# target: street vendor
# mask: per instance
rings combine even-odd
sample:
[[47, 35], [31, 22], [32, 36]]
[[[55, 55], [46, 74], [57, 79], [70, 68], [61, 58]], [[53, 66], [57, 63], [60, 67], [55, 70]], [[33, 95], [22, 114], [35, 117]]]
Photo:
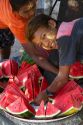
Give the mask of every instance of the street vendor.
[[[82, 62], [83, 58], [83, 18], [81, 18], [74, 20], [70, 22], [63, 22], [60, 24], [56, 21], [54, 20], [50, 17], [46, 15], [42, 14], [39, 15], [34, 17], [33, 18], [28, 25], [27, 30], [27, 31], [26, 35], [29, 41], [35, 46], [40, 47], [48, 51], [55, 49], [57, 49], [59, 53], [59, 69], [54, 69], [57, 74], [57, 75], [54, 79], [52, 83], [50, 84], [48, 88], [40, 93], [39, 94], [35, 100], [36, 103], [39, 104], [40, 104], [41, 100], [47, 101], [49, 95], [52, 96], [50, 95], [56, 94], [56, 92], [68, 82], [69, 78], [69, 74], [71, 65], [75, 63], [77, 61]], [[51, 67], [47, 64], [49, 63], [45, 61], [44, 60], [43, 56], [39, 57], [41, 60], [42, 66], [43, 64], [45, 68], [46, 66], [50, 72], [51, 71]], [[80, 62], [82, 73], [82, 77], [83, 75], [83, 64], [81, 63]]]

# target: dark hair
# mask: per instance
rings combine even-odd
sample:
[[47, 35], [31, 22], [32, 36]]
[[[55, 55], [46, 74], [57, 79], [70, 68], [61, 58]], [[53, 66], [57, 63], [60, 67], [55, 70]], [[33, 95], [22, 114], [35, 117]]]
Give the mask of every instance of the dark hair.
[[13, 10], [15, 11], [19, 11], [20, 8], [27, 3], [31, 2], [29, 1], [31, 0], [9, 0]]
[[29, 23], [26, 28], [26, 36], [29, 41], [33, 41], [32, 40], [34, 36], [34, 34], [38, 29], [40, 27], [47, 27], [48, 29], [49, 25], [48, 21], [51, 19], [55, 21], [54, 19], [49, 16], [44, 14], [39, 14], [41, 15], [38, 15], [32, 18], [32, 19]]

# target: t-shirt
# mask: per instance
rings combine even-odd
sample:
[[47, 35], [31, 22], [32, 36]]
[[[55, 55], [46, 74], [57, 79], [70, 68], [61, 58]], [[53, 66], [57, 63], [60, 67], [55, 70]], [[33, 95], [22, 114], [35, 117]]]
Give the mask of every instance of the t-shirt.
[[64, 65], [69, 65], [73, 64], [76, 60], [83, 60], [83, 18], [79, 18], [79, 19], [71, 21], [72, 22], [62, 22], [58, 30], [57, 36], [57, 40], [59, 52], [59, 65], [63, 66]]
[[25, 43], [26, 41], [25, 32], [25, 28], [27, 23], [26, 22], [28, 21], [18, 15], [19, 14], [14, 12], [13, 13], [12, 8], [10, 4], [9, 0], [0, 0], [0, 29], [3, 29], [9, 27], [7, 28], [11, 28], [10, 29], [15, 36], [21, 43]]

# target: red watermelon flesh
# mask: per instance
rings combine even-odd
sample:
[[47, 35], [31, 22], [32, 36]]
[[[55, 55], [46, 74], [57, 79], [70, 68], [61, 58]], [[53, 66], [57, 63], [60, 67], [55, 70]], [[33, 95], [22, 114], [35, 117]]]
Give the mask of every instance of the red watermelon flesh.
[[34, 98], [36, 98], [37, 97], [39, 93], [40, 87], [38, 83], [40, 77], [42, 76], [36, 64], [34, 64], [31, 68], [30, 66], [31, 70], [30, 68], [31, 73], [31, 77], [33, 85], [34, 94]]
[[14, 60], [10, 60], [11, 68], [11, 72], [13, 76], [16, 76], [18, 72], [18, 63]]
[[81, 90], [81, 88], [77, 87], [75, 89], [68, 92], [59, 96], [56, 96], [55, 101], [56, 104], [56, 100], [60, 100], [61, 98], [61, 100], [69, 95], [74, 97], [75, 98], [80, 101], [81, 105], [83, 102], [83, 94]]
[[2, 70], [5, 76], [13, 76], [17, 75], [18, 69], [18, 63], [16, 61], [12, 60], [6, 60], [8, 61], [4, 61], [2, 64]]
[[27, 100], [28, 101], [25, 95], [24, 94], [14, 82], [9, 83], [8, 81], [8, 84], [4, 91], [13, 95], [15, 95], [23, 98]]
[[59, 98], [56, 98], [55, 105], [56, 106], [61, 110], [61, 114], [64, 115], [69, 115], [79, 111], [82, 107], [80, 100], [76, 99], [77, 98], [69, 94], [65, 94], [67, 95], [63, 95]]
[[55, 100], [59, 98], [62, 98], [62, 96], [67, 96], [65, 95], [69, 93], [70, 95], [75, 94], [73, 95], [78, 97], [76, 98], [80, 98], [80, 101], [83, 102], [83, 101], [82, 97], [83, 99], [82, 95], [83, 97], [83, 90], [76, 82], [72, 81], [69, 82], [60, 90], [59, 91], [56, 95]]
[[73, 90], [68, 93], [70, 94], [76, 98], [78, 101], [79, 99], [82, 104], [83, 102], [83, 92], [82, 92], [80, 87], [78, 87]]
[[25, 72], [21, 74], [16, 76], [15, 78], [14, 76], [14, 81], [19, 87], [20, 88], [25, 87], [26, 84], [28, 80], [29, 79], [28, 74], [29, 73]]
[[36, 112], [35, 118], [41, 119], [45, 118], [45, 110], [44, 101], [41, 101], [40, 105], [37, 111]]
[[39, 92], [39, 86], [38, 82], [39, 78], [41, 75], [41, 74], [36, 64], [32, 66], [31, 65], [28, 69], [27, 67], [27, 71], [22, 73], [23, 74], [18, 74], [17, 77], [14, 78], [15, 83], [21, 88], [26, 86], [27, 83], [29, 78], [32, 80], [33, 94], [35, 99], [35, 96], [36, 98]]
[[34, 72], [36, 73], [36, 76], [39, 80], [39, 77], [43, 76], [41, 74], [41, 73], [38, 68], [36, 64], [35, 64], [30, 67], [33, 71]]
[[72, 80], [73, 81], [70, 81], [66, 84], [58, 91], [56, 95], [57, 97], [63, 95], [61, 94], [65, 94], [70, 91], [75, 89], [75, 88], [79, 86], [76, 82]]
[[6, 109], [6, 107], [17, 99], [19, 97], [17, 97], [6, 92], [2, 97], [0, 100], [0, 109]]
[[31, 78], [29, 78], [25, 86], [26, 87], [25, 94], [26, 98], [30, 101], [28, 102], [32, 102], [34, 98], [33, 91], [32, 82]]
[[14, 115], [20, 116], [26, 118], [32, 116], [30, 115], [35, 115], [35, 111], [31, 105], [22, 98], [20, 97], [12, 103], [6, 107], [7, 111]]
[[52, 118], [58, 115], [61, 111], [53, 104], [49, 102], [48, 101], [46, 108], [46, 118]]
[[24, 73], [28, 71], [28, 69], [31, 65], [24, 61], [23, 61], [19, 69], [18, 74], [19, 75]]
[[2, 92], [0, 95], [0, 100], [4, 97], [5, 93], [6, 92]]
[[75, 63], [71, 65], [69, 76], [70, 78], [77, 79], [83, 78], [83, 64], [79, 61], [75, 62]]
[[31, 78], [32, 81], [33, 93], [35, 99], [39, 93], [39, 87], [40, 87], [38, 83], [39, 79], [41, 76], [41, 74], [36, 65], [32, 65], [34, 66], [29, 67], [27, 74], [28, 72], [28, 78]]
[[38, 79], [35, 72], [31, 71], [31, 79], [32, 81], [33, 93], [35, 99], [39, 93], [39, 90]]

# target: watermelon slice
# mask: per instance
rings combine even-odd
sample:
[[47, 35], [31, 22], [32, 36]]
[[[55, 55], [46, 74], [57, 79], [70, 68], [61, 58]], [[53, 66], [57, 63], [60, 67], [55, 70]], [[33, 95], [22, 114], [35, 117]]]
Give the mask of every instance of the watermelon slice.
[[[15, 78], [14, 76], [14, 81], [19, 87], [19, 88], [23, 89], [22, 88], [24, 89], [25, 92], [26, 90], [25, 95], [27, 95], [28, 90], [30, 94], [31, 92], [31, 96], [34, 96], [29, 98], [30, 103], [34, 98], [36, 98], [39, 92], [40, 87], [38, 83], [38, 81], [41, 76], [41, 74], [37, 66], [38, 65], [32, 65], [34, 66], [29, 66], [27, 69], [27, 71], [22, 73], [23, 74], [18, 74]], [[29, 86], [27, 85], [31, 83], [31, 84], [33, 85], [29, 85]], [[30, 82], [29, 78], [30, 80], [31, 78], [31, 82]], [[33, 91], [33, 95], [32, 93]], [[28, 81], [29, 80], [29, 83]]]
[[73, 96], [78, 100], [79, 100], [82, 105], [83, 103], [83, 93], [82, 88], [78, 87], [76, 87], [76, 88], [68, 93], [66, 94], [71, 94]]
[[52, 118], [58, 115], [61, 111], [53, 104], [49, 102], [48, 101], [46, 108], [46, 118]]
[[18, 69], [18, 63], [14, 60], [9, 59], [9, 60], [2, 62], [2, 69], [4, 76], [9, 77], [11, 77], [17, 75]]
[[58, 98], [67, 93], [71, 91], [72, 90], [73, 90], [77, 87], [79, 86], [80, 87], [75, 81], [71, 80], [72, 81], [68, 81], [56, 94], [55, 92], [55, 95], [48, 98], [54, 102], [55, 98]]
[[28, 103], [21, 97], [20, 97], [12, 103], [6, 107], [7, 111], [12, 114], [17, 116], [25, 118], [29, 118], [33, 116], [34, 114], [35, 116], [35, 111], [32, 106]]
[[76, 95], [78, 99], [79, 98], [82, 104], [83, 100], [83, 89], [74, 81], [70, 81], [61, 89], [60, 89], [54, 98], [55, 98], [55, 100], [59, 98], [62, 98], [62, 96], [66, 96], [66, 93], [68, 96], [68, 94], [72, 95], [72, 93], [75, 97]]
[[20, 67], [17, 75], [18, 75], [22, 74], [28, 71], [28, 69], [31, 65], [24, 61], [23, 61]]
[[63, 94], [65, 94], [70, 91], [75, 89], [78, 85], [75, 81], [72, 80], [70, 81], [63, 86], [56, 94], [57, 98]]
[[35, 118], [40, 119], [44, 119], [45, 117], [45, 108], [44, 101], [41, 101], [40, 105], [37, 111], [36, 112]]
[[59, 98], [56, 98], [55, 102], [55, 106], [56, 106], [61, 110], [61, 114], [58, 116], [65, 116], [73, 114], [79, 111], [80, 109], [81, 111], [82, 106], [80, 100], [76, 99], [74, 96], [73, 94], [73, 96], [69, 94], [66, 94], [65, 96], [65, 94]]
[[36, 98], [37, 97], [39, 93], [40, 87], [38, 83], [40, 77], [42, 76], [36, 64], [35, 64], [29, 68], [29, 73], [32, 80], [32, 84], [34, 92], [34, 98]]
[[0, 100], [0, 109], [4, 109], [5, 111], [6, 107], [7, 106], [13, 102], [18, 98], [18, 96], [12, 95], [6, 92], [6, 93], [3, 94], [1, 99]]
[[20, 89], [25, 88], [25, 86], [29, 78], [28, 77], [28, 73], [26, 72], [23, 73], [14, 77], [14, 81], [18, 86]]
[[79, 79], [83, 78], [83, 64], [80, 63], [82, 62], [78, 61], [76, 62], [75, 63], [71, 65], [69, 76], [70, 78], [75, 79]]
[[25, 94], [26, 98], [30, 101], [28, 102], [32, 102], [34, 99], [33, 91], [32, 82], [31, 78], [29, 78], [25, 86], [26, 87]]
[[24, 94], [14, 82], [8, 82], [8, 84], [4, 91], [5, 92], [12, 94], [10, 95], [15, 95], [23, 98], [27, 100], [28, 101], [25, 95]]

